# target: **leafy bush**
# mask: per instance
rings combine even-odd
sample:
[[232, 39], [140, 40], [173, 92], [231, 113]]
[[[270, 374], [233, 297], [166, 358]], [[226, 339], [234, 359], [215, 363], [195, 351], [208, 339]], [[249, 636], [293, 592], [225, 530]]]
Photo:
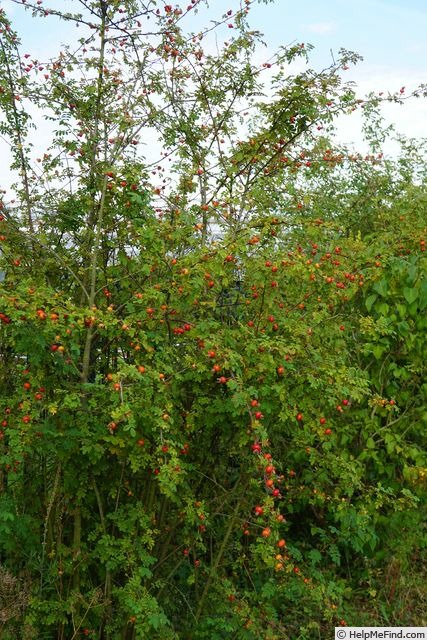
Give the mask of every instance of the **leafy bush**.
[[[46, 64], [21, 55], [19, 40], [5, 14], [1, 12], [0, 99], [3, 111], [2, 133], [12, 144], [17, 181], [15, 202], [2, 201], [1, 256], [0, 484], [1, 631], [5, 637], [134, 639], [297, 638], [328, 637], [336, 624], [423, 624], [422, 592], [425, 539], [423, 512], [426, 479], [425, 458], [425, 246], [426, 192], [419, 145], [404, 140], [399, 160], [387, 160], [377, 151], [363, 158], [333, 144], [333, 117], [362, 107], [351, 86], [341, 82], [342, 71], [358, 57], [345, 51], [330, 70], [289, 75], [290, 64], [310, 50], [301, 44], [280, 51], [271, 63], [252, 64], [259, 36], [246, 24], [250, 3], [216, 26], [233, 21], [235, 35], [214, 55], [209, 53], [209, 29], [196, 38], [183, 28], [196, 3], [183, 12], [169, 4], [157, 10], [128, 1], [80, 3], [81, 16], [31, 6], [33, 16], [79, 23], [85, 36]], [[30, 147], [31, 117], [36, 106], [53, 122], [52, 144], [34, 168]], [[374, 151], [379, 145], [378, 99], [371, 97], [362, 106], [378, 137], [369, 140]], [[11, 608], [4, 589], [19, 593]], [[156, 135], [150, 151], [144, 154], [143, 142]], [[150, 36], [140, 25], [151, 17]]]

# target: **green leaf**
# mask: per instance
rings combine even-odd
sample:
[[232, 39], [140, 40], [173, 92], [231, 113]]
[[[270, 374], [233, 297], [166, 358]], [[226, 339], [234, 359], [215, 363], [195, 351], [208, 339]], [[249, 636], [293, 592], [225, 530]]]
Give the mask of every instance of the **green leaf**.
[[385, 347], [380, 345], [374, 345], [372, 348], [372, 352], [374, 356], [377, 360], [381, 359], [382, 356], [385, 351]]
[[389, 310], [390, 309], [388, 304], [384, 302], [377, 302], [375, 305], [375, 309], [378, 313], [379, 314], [383, 316], [388, 316]]
[[427, 279], [423, 280], [420, 286], [419, 292], [420, 304], [420, 310], [423, 311], [427, 306]]
[[372, 294], [366, 299], [365, 303], [366, 309], [367, 307], [368, 312], [370, 312], [372, 307], [374, 303], [377, 299], [377, 294]]
[[418, 274], [418, 270], [416, 265], [411, 265], [408, 270], [408, 275], [407, 280], [409, 284], [414, 284], [416, 281]]
[[322, 556], [320, 552], [316, 549], [311, 549], [308, 554], [308, 556], [313, 566], [314, 566], [320, 563], [322, 559]]
[[417, 299], [418, 295], [418, 289], [414, 288], [406, 287], [403, 290], [403, 294], [408, 304], [411, 304]]
[[333, 544], [329, 546], [328, 552], [330, 557], [333, 563], [338, 566], [340, 565], [341, 557], [338, 547], [334, 544]]
[[397, 323], [397, 327], [399, 334], [405, 337], [408, 335], [409, 335], [410, 330], [410, 326], [407, 321], [404, 321]]
[[380, 296], [385, 297], [388, 295], [388, 283], [384, 278], [374, 283], [373, 288]]

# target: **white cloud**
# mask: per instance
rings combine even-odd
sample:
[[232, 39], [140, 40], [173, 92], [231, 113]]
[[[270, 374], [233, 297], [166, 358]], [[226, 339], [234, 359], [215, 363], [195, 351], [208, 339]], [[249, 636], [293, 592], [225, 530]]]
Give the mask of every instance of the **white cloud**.
[[305, 29], [313, 33], [321, 35], [332, 34], [336, 29], [338, 25], [334, 22], [320, 22], [314, 23], [304, 25]]
[[[401, 87], [406, 87], [402, 97], [410, 95], [413, 90], [425, 80], [422, 74], [409, 69], [393, 69], [364, 64], [361, 68], [356, 67], [351, 73], [350, 79], [356, 83], [357, 94], [363, 96], [373, 91], [377, 96], [382, 92], [385, 98], [390, 93], [399, 92]], [[410, 98], [401, 105], [391, 102], [384, 102], [381, 109], [385, 125], [392, 124], [398, 133], [410, 138], [427, 139], [427, 105], [425, 99]], [[353, 114], [340, 117], [337, 122], [337, 140], [363, 153], [368, 152], [368, 145], [363, 141], [362, 128], [362, 116], [361, 111], [357, 109]], [[384, 153], [390, 157], [396, 157], [400, 148], [391, 140], [387, 140], [384, 145]]]

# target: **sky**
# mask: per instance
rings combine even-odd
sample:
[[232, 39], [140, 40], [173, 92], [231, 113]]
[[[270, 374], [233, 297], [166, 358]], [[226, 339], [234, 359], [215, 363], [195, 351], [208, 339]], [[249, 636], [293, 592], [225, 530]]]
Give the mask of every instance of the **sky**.
[[[354, 81], [362, 94], [372, 91], [385, 93], [399, 91], [404, 85], [406, 94], [423, 82], [427, 84], [427, 0], [277, 0], [267, 4], [260, 2], [251, 9], [251, 21], [258, 30], [265, 34], [264, 40], [272, 52], [280, 46], [295, 42], [311, 43], [314, 47], [310, 55], [311, 66], [318, 69], [329, 66], [341, 48], [357, 52], [364, 60], [348, 71], [344, 79]], [[383, 110], [386, 121], [394, 124], [399, 132], [411, 137], [427, 137], [427, 100], [411, 100], [403, 107], [387, 104]], [[361, 121], [357, 113], [338, 122], [338, 136], [341, 141], [355, 147], [362, 146], [360, 129]], [[232, 0], [215, 0], [210, 5], [220, 12], [240, 3]], [[396, 150], [396, 146], [390, 143], [384, 150], [392, 155]]]
[[[265, 53], [266, 60], [282, 45], [299, 42], [310, 43], [315, 46], [310, 56], [310, 65], [318, 70], [330, 65], [340, 48], [352, 50], [363, 56], [363, 61], [347, 72], [346, 79], [355, 81], [361, 94], [371, 91], [395, 92], [405, 85], [407, 94], [420, 83], [427, 83], [427, 0], [278, 0], [274, 2], [262, 1], [253, 4], [250, 14], [250, 25], [264, 34], [264, 41], [267, 45]], [[12, 0], [0, 0], [0, 5], [10, 17], [22, 41], [22, 54], [26, 50], [43, 61], [58, 51], [58, 43], [78, 39], [82, 34], [74, 27], [65, 23], [56, 24], [53, 32], [51, 20], [35, 20]], [[394, 123], [398, 131], [412, 137], [427, 137], [427, 100], [411, 100], [402, 107], [388, 105], [383, 109], [387, 120]], [[228, 9], [237, 10], [241, 0], [211, 0], [208, 16], [203, 8], [192, 19], [191, 27], [196, 32], [211, 19], [220, 18]], [[359, 116], [355, 115], [338, 121], [338, 139], [356, 149], [362, 146]], [[75, 0], [43, 0], [43, 5], [61, 9], [79, 6]], [[0, 171], [5, 173], [7, 162], [0, 141]], [[177, 0], [176, 4], [185, 8], [189, 0]], [[394, 154], [394, 148], [391, 144], [385, 153]], [[166, 2], [157, 0], [157, 4], [160, 8]]]
[[425, 60], [427, 53], [427, 2], [422, 0], [305, 0], [298, 2], [288, 0], [279, 0], [271, 5], [258, 5], [256, 12], [256, 19], [260, 29], [269, 32], [269, 41], [277, 45], [281, 41], [294, 38], [308, 41], [315, 45], [319, 58], [327, 59], [330, 48], [336, 51], [341, 47], [356, 51], [363, 56], [367, 65], [393, 69], [426, 71]]
[[[411, 77], [418, 74], [427, 78], [427, 36], [427, 0], [274, 0], [261, 0], [252, 5], [250, 20], [254, 27], [265, 34], [265, 41], [272, 50], [294, 41], [309, 42], [315, 46], [313, 61], [326, 64], [331, 60], [331, 50], [336, 53], [341, 47], [356, 51], [365, 58], [359, 70], [368, 74], [374, 69], [383, 71], [386, 76], [407, 74]], [[11, 0], [0, 0], [0, 6], [7, 12], [24, 41], [32, 51], [49, 50], [49, 44], [61, 34], [75, 33], [78, 38], [78, 30], [64, 24], [52, 34], [50, 20], [37, 21], [37, 29], [29, 13], [24, 11]], [[229, 9], [238, 9], [241, 0], [210, 0], [210, 17], [219, 17]], [[73, 0], [43, 0], [43, 4], [55, 8], [78, 7], [78, 3]], [[201, 9], [198, 16], [194, 18], [195, 29], [206, 24], [205, 10]], [[175, 4], [186, 7], [188, 0], [180, 0]], [[161, 7], [164, 0], [158, 0], [157, 5]]]
[[[299, 2], [291, 0], [278, 0], [274, 4], [258, 6], [254, 14], [258, 28], [268, 34], [268, 41], [272, 47], [293, 39], [313, 44], [315, 48], [312, 54], [313, 65], [320, 67], [331, 63], [331, 51], [335, 54], [341, 47], [362, 54], [363, 61], [349, 71], [346, 78], [355, 81], [361, 93], [397, 91], [405, 85], [407, 93], [421, 83], [427, 83], [427, 0], [303, 0]], [[394, 123], [398, 131], [411, 137], [427, 137], [427, 101], [412, 100], [403, 107], [388, 104], [382, 111], [388, 122]], [[338, 134], [342, 141], [356, 147], [361, 144], [360, 117], [356, 114], [348, 118], [339, 120]], [[385, 152], [393, 154], [397, 148], [391, 143], [386, 145]]]

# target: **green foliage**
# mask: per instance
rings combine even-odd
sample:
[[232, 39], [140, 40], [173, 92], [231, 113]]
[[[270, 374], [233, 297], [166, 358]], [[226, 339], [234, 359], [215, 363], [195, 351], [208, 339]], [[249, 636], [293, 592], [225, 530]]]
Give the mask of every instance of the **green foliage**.
[[[75, 52], [67, 46], [42, 71], [34, 63], [22, 80], [17, 36], [2, 11], [0, 71], [2, 133], [13, 143], [16, 203], [1, 202], [0, 311], [0, 578], [0, 635], [17, 638], [189, 639], [239, 638], [243, 640], [328, 637], [337, 624], [423, 624], [423, 609], [418, 604], [425, 547], [423, 512], [426, 485], [425, 278], [426, 185], [419, 146], [402, 140], [402, 154], [396, 162], [382, 158], [377, 97], [365, 103], [366, 132], [375, 155], [359, 156], [333, 144], [333, 118], [361, 106], [353, 87], [342, 81], [342, 69], [359, 58], [346, 50], [329, 70], [290, 75], [288, 67], [297, 57], [308, 60], [309, 46], [293, 45], [260, 67], [252, 63], [261, 35], [249, 29], [249, 4], [215, 26], [234, 20], [235, 36], [220, 45], [217, 55], [209, 54], [209, 30], [197, 38], [184, 29], [188, 15], [167, 4], [154, 14], [139, 1], [81, 3], [82, 15], [62, 14], [63, 19], [80, 24], [84, 35]], [[42, 178], [36, 180], [26, 140], [33, 106], [41, 107], [54, 128], [51, 146], [41, 158]], [[152, 17], [153, 36], [147, 36], [139, 21]], [[144, 148], [145, 137], [158, 136], [149, 152]], [[46, 8], [34, 7], [34, 19], [45, 16]], [[272, 68], [271, 87], [262, 74]]]

